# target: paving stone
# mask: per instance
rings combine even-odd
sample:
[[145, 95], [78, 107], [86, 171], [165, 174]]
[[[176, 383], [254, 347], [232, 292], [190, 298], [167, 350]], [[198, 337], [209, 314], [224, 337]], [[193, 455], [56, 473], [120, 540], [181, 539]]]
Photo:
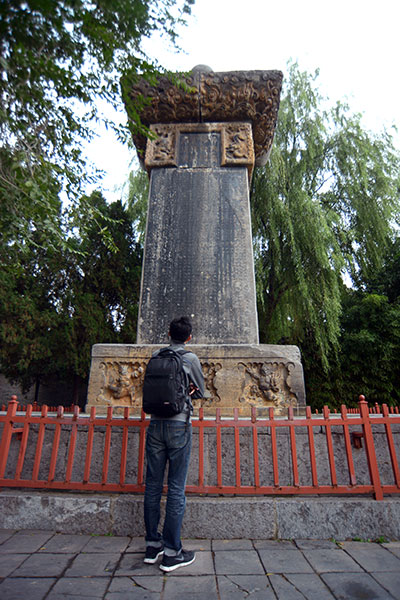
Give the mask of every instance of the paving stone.
[[162, 573], [159, 568], [160, 560], [153, 564], [147, 564], [143, 562], [144, 556], [144, 552], [142, 553], [128, 553], [124, 554], [115, 573], [116, 576], [120, 576], [135, 577], [136, 575], [151, 576], [160, 576]]
[[85, 552], [91, 553], [94, 552], [105, 553], [124, 552], [128, 546], [131, 541], [131, 538], [127, 537], [99, 536], [95, 536], [90, 539], [88, 543], [85, 547]]
[[113, 574], [118, 563], [122, 555], [115, 553], [111, 554], [101, 553], [96, 553], [90, 554], [82, 553], [75, 557], [72, 563], [66, 572], [65, 576], [70, 578], [75, 577], [83, 577], [87, 576], [96, 577], [109, 576]]
[[251, 598], [251, 600], [275, 600], [275, 596], [268, 579], [266, 575], [246, 575], [242, 576], [228, 575], [218, 576], [218, 585], [220, 600], [241, 600]]
[[253, 550], [253, 546], [251, 540], [245, 539], [239, 539], [217, 540], [212, 539], [212, 551], [229, 550]]
[[143, 553], [145, 550], [145, 541], [143, 537], [133, 537], [125, 551], [126, 552], [139, 552]]
[[322, 580], [325, 582], [337, 600], [348, 600], [352, 599], [373, 600], [393, 600], [393, 596], [388, 593], [367, 573], [326, 573], [321, 575]]
[[219, 600], [216, 584], [216, 580], [214, 576], [206, 575], [205, 576], [193, 577], [190, 576], [177, 578], [169, 577], [166, 578], [163, 600], [176, 600], [182, 598], [186, 598], [192, 600]]
[[283, 576], [278, 574], [273, 574], [269, 576], [270, 582], [278, 600], [304, 600], [304, 595], [296, 589], [296, 587]]
[[15, 530], [10, 530], [0, 529], [0, 545], [2, 544], [12, 536], [15, 532]]
[[49, 540], [54, 534], [50, 532], [17, 532], [0, 546], [0, 553], [10, 553], [8, 552], [16, 553], [20, 552], [25, 554], [35, 552]]
[[57, 582], [45, 600], [57, 600], [76, 599], [81, 600], [88, 598], [103, 598], [109, 584], [111, 578], [101, 577], [91, 577], [71, 578], [65, 577], [57, 581]]
[[264, 540], [253, 540], [253, 544], [256, 549], [266, 549], [273, 548], [281, 550], [282, 549], [296, 549], [296, 547], [292, 541], [284, 540], [270, 540], [266, 539]]
[[75, 556], [72, 554], [43, 554], [37, 553], [32, 555], [17, 569], [13, 573], [13, 577], [57, 577], [61, 575]]
[[81, 552], [92, 538], [90, 535], [78, 535], [56, 534], [43, 545], [39, 550], [39, 552], [68, 553], [77, 553]]
[[298, 539], [294, 540], [297, 547], [302, 550], [309, 549], [335, 549], [340, 550], [341, 548], [334, 542], [330, 540], [315, 540]]
[[285, 578], [300, 592], [302, 593], [307, 600], [334, 600], [334, 597], [319, 576], [315, 574], [285, 574]]
[[20, 600], [25, 597], [28, 600], [42, 600], [55, 582], [56, 578], [27, 578], [23, 579], [17, 578], [6, 578], [0, 585], [0, 598], [3, 600]]
[[159, 576], [162, 571], [158, 571], [157, 576], [138, 576], [133, 578], [129, 577], [114, 577], [110, 585], [108, 592], [126, 592], [137, 588], [141, 590], [145, 590], [151, 592], [161, 592], [164, 585], [164, 578]]
[[25, 554], [4, 554], [0, 556], [0, 577], [7, 577], [20, 566], [22, 562], [26, 560], [30, 556], [29, 554], [23, 555]]
[[272, 548], [268, 549], [262, 549], [258, 550], [262, 562], [267, 573], [309, 573], [313, 572], [311, 567], [305, 559], [302, 553], [298, 549]]
[[214, 559], [215, 561], [215, 570], [218, 575], [238, 575], [248, 575], [246, 574], [260, 575], [264, 574], [264, 570], [257, 553], [255, 550], [251, 550], [216, 551]]
[[[145, 590], [138, 587], [128, 592], [108, 592], [105, 597], [105, 600], [160, 600], [161, 592], [153, 592]], [[70, 599], [75, 600], [75, 597]]]
[[170, 576], [205, 575], [214, 574], [214, 565], [211, 551], [205, 552], [196, 552], [196, 556], [195, 561], [191, 564], [185, 567], [179, 568], [167, 574]]
[[400, 572], [394, 573], [381, 573], [372, 572], [371, 575], [383, 588], [392, 594], [392, 595], [396, 600], [400, 600]]
[[343, 551], [339, 551], [336, 549], [320, 549], [318, 550], [304, 550], [303, 553], [307, 560], [309, 561], [313, 568], [317, 573], [332, 572], [357, 572], [362, 571], [362, 568], [347, 554]]
[[4, 528], [0, 528], [0, 535], [12, 535], [18, 531], [15, 529]]
[[400, 558], [400, 542], [389, 542], [391, 543], [382, 544], [382, 546], [391, 552], [396, 556]]
[[211, 551], [211, 539], [182, 539], [182, 545], [185, 550], [192, 550], [196, 552], [205, 551]]
[[376, 543], [344, 542], [343, 545], [343, 549], [351, 555], [362, 567], [368, 571], [378, 570], [376, 569], [379, 564], [379, 571], [396, 572], [400, 572], [400, 558], [394, 555], [387, 549]]

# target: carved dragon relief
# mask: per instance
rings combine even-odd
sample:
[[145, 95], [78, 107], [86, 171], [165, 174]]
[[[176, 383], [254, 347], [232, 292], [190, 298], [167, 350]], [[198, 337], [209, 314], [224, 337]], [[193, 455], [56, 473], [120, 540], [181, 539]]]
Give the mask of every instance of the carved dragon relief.
[[155, 139], [149, 140], [147, 145], [146, 154], [146, 168], [149, 169], [153, 167], [174, 166], [178, 163], [176, 158], [177, 150], [177, 138], [178, 132], [176, 126], [172, 125], [160, 125], [152, 125], [150, 129], [156, 135]]
[[270, 406], [281, 407], [290, 405], [297, 400], [296, 396], [291, 387], [290, 371], [296, 366], [292, 363], [274, 362], [267, 362], [259, 362], [239, 363], [239, 367], [243, 373], [242, 386], [240, 402], [258, 406]]
[[211, 397], [206, 399], [193, 399], [192, 402], [195, 408], [202, 406], [212, 406], [216, 403], [220, 403], [221, 399], [215, 386], [215, 379], [216, 375], [222, 368], [222, 364], [217, 362], [218, 363], [208, 362], [202, 362], [202, 369], [204, 378], [205, 388], [209, 393]]
[[243, 165], [248, 167], [249, 173], [249, 181], [251, 179], [254, 163], [254, 152], [251, 125], [248, 123], [233, 123], [222, 126], [222, 157], [221, 164], [224, 166], [234, 166]]
[[97, 397], [97, 403], [100, 404], [124, 406], [138, 406], [140, 401], [146, 364], [145, 362], [130, 362], [106, 361], [99, 364], [102, 371], [102, 385], [99, 393]]

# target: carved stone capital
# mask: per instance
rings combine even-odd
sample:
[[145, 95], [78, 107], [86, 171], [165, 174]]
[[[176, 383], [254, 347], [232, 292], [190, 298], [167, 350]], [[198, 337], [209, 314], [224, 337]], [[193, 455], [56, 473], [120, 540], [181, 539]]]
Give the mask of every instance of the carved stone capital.
[[[282, 80], [282, 73], [278, 71], [239, 71], [215, 73], [206, 69], [194, 69], [189, 76], [172, 79], [164, 76], [159, 78], [155, 86], [143, 79], [135, 82], [130, 86], [124, 83], [126, 108], [129, 117], [132, 112], [130, 106], [144, 105], [140, 112], [141, 121], [146, 126], [158, 124], [238, 122], [250, 124], [252, 128], [256, 166], [263, 165], [267, 160], [271, 147], [278, 113]], [[143, 159], [146, 145], [146, 136], [138, 134], [133, 117], [131, 123], [132, 134], [140, 158]]]
[[251, 123], [231, 122], [233, 123], [206, 123], [196, 124], [192, 123], [162, 124], [150, 125], [150, 130], [154, 137], [148, 140], [145, 157], [145, 166], [148, 171], [155, 167], [177, 166], [179, 141], [180, 135], [186, 133], [219, 133], [221, 137], [221, 166], [243, 166], [247, 167], [250, 179], [254, 165], [254, 152]]

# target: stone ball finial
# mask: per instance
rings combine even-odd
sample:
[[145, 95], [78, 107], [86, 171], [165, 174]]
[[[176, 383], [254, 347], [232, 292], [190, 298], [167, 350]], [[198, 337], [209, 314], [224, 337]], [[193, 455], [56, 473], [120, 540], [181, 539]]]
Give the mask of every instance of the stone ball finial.
[[213, 69], [207, 65], [201, 64], [194, 66], [191, 73], [212, 73], [213, 71]]

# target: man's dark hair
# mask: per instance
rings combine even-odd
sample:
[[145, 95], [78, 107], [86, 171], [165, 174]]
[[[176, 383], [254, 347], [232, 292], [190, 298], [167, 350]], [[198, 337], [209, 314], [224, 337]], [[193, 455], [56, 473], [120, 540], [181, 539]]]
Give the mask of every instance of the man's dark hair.
[[180, 342], [184, 342], [188, 339], [191, 334], [192, 330], [192, 325], [190, 319], [184, 316], [182, 317], [173, 319], [170, 324], [169, 332], [171, 339]]

